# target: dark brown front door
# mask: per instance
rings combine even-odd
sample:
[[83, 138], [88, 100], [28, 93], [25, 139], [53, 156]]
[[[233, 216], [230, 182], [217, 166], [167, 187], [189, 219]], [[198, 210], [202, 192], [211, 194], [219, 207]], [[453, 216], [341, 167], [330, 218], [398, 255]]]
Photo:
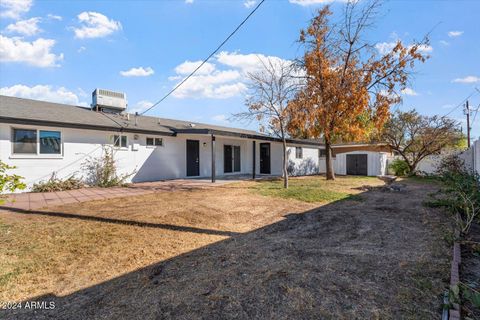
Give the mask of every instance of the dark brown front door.
[[347, 170], [347, 175], [360, 175], [367, 176], [368, 174], [368, 155], [366, 154], [348, 154], [347, 156], [346, 154]]
[[186, 154], [187, 172], [187, 176], [199, 176], [200, 167], [199, 162], [199, 141], [197, 140], [187, 140], [186, 143]]
[[270, 162], [270, 143], [260, 143], [260, 173], [263, 174], [269, 174], [271, 173]]

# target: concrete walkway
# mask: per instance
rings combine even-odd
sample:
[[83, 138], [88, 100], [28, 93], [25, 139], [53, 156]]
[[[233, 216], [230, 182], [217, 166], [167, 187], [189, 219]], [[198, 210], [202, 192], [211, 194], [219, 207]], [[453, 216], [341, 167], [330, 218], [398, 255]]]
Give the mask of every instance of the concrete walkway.
[[5, 203], [0, 206], [0, 210], [11, 208], [25, 210], [34, 210], [47, 207], [65, 204], [124, 197], [147, 194], [153, 193], [157, 191], [176, 191], [200, 189], [211, 188], [229, 183], [235, 182], [235, 180], [222, 180], [212, 184], [209, 180], [197, 179], [181, 179], [175, 180], [138, 183], [132, 184], [127, 187], [97, 188], [85, 188], [74, 190], [55, 192], [33, 193], [20, 193], [7, 195]]

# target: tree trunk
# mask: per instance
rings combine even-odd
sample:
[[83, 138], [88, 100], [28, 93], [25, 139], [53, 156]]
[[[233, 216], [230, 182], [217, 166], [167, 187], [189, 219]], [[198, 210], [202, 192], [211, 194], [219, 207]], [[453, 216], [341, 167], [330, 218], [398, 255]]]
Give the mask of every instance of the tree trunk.
[[284, 137], [283, 140], [283, 172], [284, 184], [284, 188], [286, 188], [287, 189], [289, 185], [288, 176], [288, 159], [286, 141]]
[[335, 176], [332, 157], [332, 152], [331, 143], [329, 142], [325, 142], [326, 156], [326, 179], [329, 180], [335, 180]]
[[407, 164], [409, 168], [410, 171], [409, 174], [411, 176], [415, 175], [416, 173], [418, 163], [417, 162], [413, 162], [411, 165], [408, 161]]
[[418, 166], [418, 161], [414, 160], [410, 161], [410, 159], [408, 159], [406, 155], [402, 154], [401, 155], [402, 157], [409, 168], [410, 173], [409, 171], [408, 175], [414, 175], [416, 170], [417, 164]]

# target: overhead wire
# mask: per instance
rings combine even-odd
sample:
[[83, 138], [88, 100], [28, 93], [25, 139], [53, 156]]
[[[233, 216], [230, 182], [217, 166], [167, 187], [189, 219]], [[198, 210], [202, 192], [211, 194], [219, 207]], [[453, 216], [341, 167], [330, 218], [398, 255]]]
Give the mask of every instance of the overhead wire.
[[212, 52], [186, 77], [175, 86], [166, 94], [160, 99], [147, 109], [140, 113], [141, 116], [155, 107], [162, 102], [174, 92], [181, 86], [197, 72], [207, 61], [221, 49], [225, 43], [229, 41], [229, 40], [247, 21], [259, 8], [266, 0], [261, 0], [256, 6], [242, 21]]

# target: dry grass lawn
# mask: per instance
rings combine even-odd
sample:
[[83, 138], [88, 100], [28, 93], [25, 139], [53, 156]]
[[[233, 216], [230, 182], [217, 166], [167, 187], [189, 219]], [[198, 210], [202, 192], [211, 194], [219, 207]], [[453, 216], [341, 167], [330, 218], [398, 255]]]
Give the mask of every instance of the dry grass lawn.
[[[37, 314], [68, 319], [125, 317], [132, 318], [259, 318], [326, 317], [347, 318], [354, 314], [369, 317], [388, 318], [400, 314], [410, 317], [429, 318], [438, 315], [444, 283], [442, 278], [448, 276], [448, 246], [442, 241], [445, 219], [433, 209], [422, 207], [421, 203], [435, 186], [410, 183], [404, 194], [370, 191], [352, 199], [331, 204], [321, 196], [317, 199], [311, 189], [322, 188], [340, 195], [340, 199], [361, 193], [361, 185], [380, 185], [377, 179], [342, 177], [328, 186], [321, 177], [292, 179], [294, 194], [285, 196], [276, 186], [276, 182], [241, 182], [211, 189], [169, 192], [163, 191], [148, 195], [67, 205], [34, 212], [0, 212], [0, 301], [26, 301], [38, 298], [57, 301], [55, 310]], [[6, 316], [30, 318], [28, 310], [16, 310]], [[304, 193], [313, 193], [306, 199], [300, 198]]]

